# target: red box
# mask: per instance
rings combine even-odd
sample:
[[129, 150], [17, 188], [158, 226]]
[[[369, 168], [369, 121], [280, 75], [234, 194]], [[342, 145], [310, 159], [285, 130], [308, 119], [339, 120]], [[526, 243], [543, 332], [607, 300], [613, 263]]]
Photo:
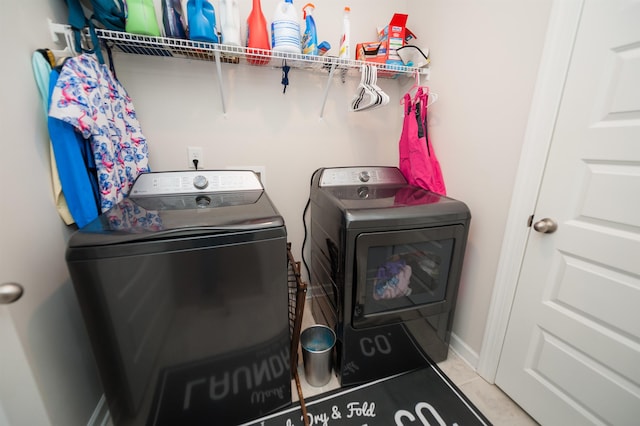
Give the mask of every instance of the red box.
[[[379, 41], [375, 42], [367, 42], [356, 44], [356, 60], [388, 65], [398, 65], [403, 66], [404, 64], [397, 53], [397, 49], [405, 45], [408, 40], [415, 37], [411, 31], [406, 28], [407, 14], [394, 14], [390, 23], [378, 32]], [[392, 77], [396, 76], [397, 72], [392, 70], [386, 71], [379, 71], [378, 74], [385, 77]]]
[[403, 47], [405, 44], [405, 39], [407, 36], [406, 22], [407, 22], [408, 15], [404, 14], [394, 14], [386, 32], [386, 40], [380, 40], [387, 44], [386, 47], [387, 63], [396, 63], [400, 65], [404, 65], [397, 53], [397, 49]]
[[367, 42], [356, 44], [356, 60], [385, 64], [398, 65], [404, 65], [401, 59], [397, 54], [397, 49], [405, 45], [407, 40], [415, 37], [411, 31], [406, 28], [406, 23], [408, 15], [395, 13], [388, 25], [381, 29], [378, 33], [378, 42]]

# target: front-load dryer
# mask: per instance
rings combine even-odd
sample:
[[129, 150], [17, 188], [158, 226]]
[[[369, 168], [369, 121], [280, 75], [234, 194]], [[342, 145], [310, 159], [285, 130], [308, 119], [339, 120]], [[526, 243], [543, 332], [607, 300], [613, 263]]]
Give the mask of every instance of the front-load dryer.
[[284, 221], [267, 195], [256, 174], [250, 171], [222, 170], [148, 173], [140, 175], [133, 185], [129, 197], [71, 236], [66, 253], [66, 260], [89, 335], [111, 416], [115, 425], [192, 425], [237, 424], [266, 414], [291, 403], [291, 374], [289, 366], [289, 336], [286, 231]]
[[311, 293], [314, 319], [333, 328], [337, 335], [336, 352], [336, 371], [341, 385], [358, 384], [422, 367], [430, 362], [439, 362], [446, 358], [471, 214], [464, 203], [408, 184], [396, 167], [339, 167], [318, 169], [312, 176], [310, 195], [311, 247]]

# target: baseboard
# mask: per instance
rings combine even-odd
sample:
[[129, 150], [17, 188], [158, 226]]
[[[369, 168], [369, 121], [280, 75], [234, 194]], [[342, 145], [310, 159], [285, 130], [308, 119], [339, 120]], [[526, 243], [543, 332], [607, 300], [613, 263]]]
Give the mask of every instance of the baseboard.
[[105, 397], [106, 396], [102, 395], [97, 404], [86, 426], [106, 426], [111, 425], [110, 419], [110, 415], [106, 401]]
[[449, 349], [454, 352], [457, 356], [472, 367], [474, 371], [477, 369], [479, 358], [479, 354], [474, 351], [462, 340], [454, 333], [451, 333], [450, 344]]

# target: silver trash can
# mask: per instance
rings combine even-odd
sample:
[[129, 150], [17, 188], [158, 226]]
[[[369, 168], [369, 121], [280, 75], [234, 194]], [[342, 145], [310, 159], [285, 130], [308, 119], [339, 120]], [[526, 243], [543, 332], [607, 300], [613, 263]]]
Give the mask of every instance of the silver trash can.
[[332, 329], [323, 325], [315, 325], [309, 327], [302, 332], [300, 337], [305, 375], [308, 384], [315, 387], [320, 387], [326, 385], [331, 379], [333, 351], [336, 340], [336, 335]]

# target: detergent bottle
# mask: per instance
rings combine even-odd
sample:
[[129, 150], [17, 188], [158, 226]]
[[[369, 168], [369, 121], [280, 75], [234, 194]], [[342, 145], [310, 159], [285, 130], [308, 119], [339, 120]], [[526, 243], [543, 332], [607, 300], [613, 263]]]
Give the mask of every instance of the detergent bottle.
[[155, 11], [153, 0], [129, 0], [124, 4], [126, 5], [125, 14], [125, 31], [129, 33], [142, 35], [157, 36], [161, 35]]
[[165, 36], [173, 38], [179, 38], [183, 39], [186, 38], [186, 30], [185, 32], [186, 25], [183, 19], [184, 14], [180, 0], [162, 0], [162, 13]]
[[348, 7], [344, 7], [343, 24], [342, 35], [340, 40], [339, 49], [339, 53], [338, 57], [348, 59], [350, 58], [350, 22], [349, 17], [350, 11], [350, 7], [346, 6]]
[[257, 55], [247, 55], [247, 61], [252, 64], [261, 65], [265, 65], [269, 63], [270, 59], [268, 56], [268, 52], [271, 48], [266, 18], [262, 12], [260, 0], [253, 0], [253, 7], [247, 19], [247, 31], [246, 46], [248, 49], [248, 53], [254, 53]]
[[241, 46], [240, 25], [240, 20], [237, 0], [220, 0], [219, 7], [220, 5], [220, 23], [222, 35], [222, 43], [228, 45]]
[[199, 41], [214, 43], [218, 43], [219, 39], [217, 33], [215, 11], [213, 6], [208, 0], [188, 0], [187, 6], [187, 10], [189, 34], [189, 39]]
[[293, 0], [282, 0], [277, 6], [271, 26], [272, 38], [272, 50], [274, 51], [301, 54], [301, 46], [300, 25], [297, 13], [293, 5]]
[[302, 53], [308, 55], [318, 55], [318, 51], [317, 32], [315, 22], [312, 13], [315, 8], [314, 4], [308, 2], [303, 8], [303, 18], [305, 22], [306, 27], [304, 33], [302, 37]]

